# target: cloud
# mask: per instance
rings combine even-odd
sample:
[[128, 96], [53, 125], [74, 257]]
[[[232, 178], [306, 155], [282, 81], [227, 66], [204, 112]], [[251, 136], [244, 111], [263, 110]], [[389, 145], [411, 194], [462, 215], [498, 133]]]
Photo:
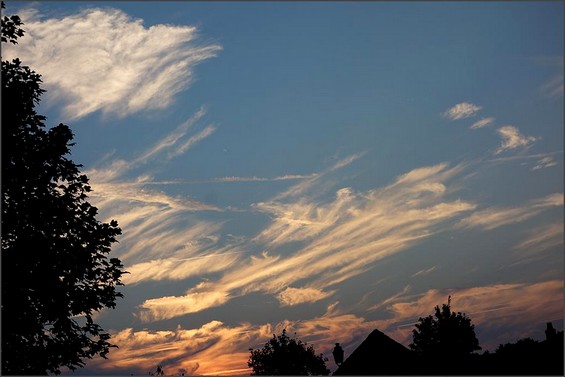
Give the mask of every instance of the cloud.
[[230, 176], [199, 180], [174, 180], [162, 181], [148, 180], [142, 181], [143, 185], [169, 185], [192, 184], [215, 183], [222, 183], [255, 182], [270, 182], [294, 180], [299, 180], [313, 178], [317, 175], [316, 173], [308, 175], [290, 174], [272, 177], [258, 177], [256, 176], [248, 177]]
[[[143, 316], [147, 320], [170, 318], [221, 305], [231, 298], [254, 292], [274, 294], [283, 305], [318, 301], [328, 296], [332, 286], [365, 272], [380, 260], [408, 249], [433, 234], [440, 231], [444, 224], [475, 208], [475, 204], [459, 200], [447, 200], [443, 197], [453, 190], [448, 184], [462, 169], [461, 165], [450, 168], [445, 163], [434, 166], [415, 169], [399, 177], [390, 185], [383, 188], [361, 193], [345, 188], [337, 190], [333, 199], [328, 202], [321, 202], [303, 195], [294, 202], [285, 203], [275, 200], [256, 204], [256, 208], [273, 216], [273, 221], [253, 239], [248, 247], [259, 245], [270, 252], [237, 261], [217, 279], [201, 284], [174, 300], [170, 297], [150, 299], [151, 305], [141, 305], [148, 312]], [[207, 297], [216, 297], [213, 292], [226, 292], [222, 300], [204, 299], [196, 306], [186, 306], [183, 302], [193, 300], [196, 293]], [[293, 284], [303, 279], [309, 279], [307, 289], [292, 288]], [[293, 252], [281, 252], [289, 242], [300, 242]], [[321, 179], [312, 189], [326, 183]]]
[[[158, 331], [126, 329], [112, 333], [112, 342], [120, 347], [110, 350], [110, 364], [99, 358], [92, 359], [87, 366], [90, 370], [116, 373], [145, 374], [158, 363], [162, 364], [166, 375], [173, 374], [182, 369], [201, 375], [243, 375], [251, 373], [247, 363], [250, 348], [261, 348], [275, 334], [279, 334], [285, 329], [309, 344], [313, 345], [317, 352], [329, 357], [335, 341], [339, 341], [348, 356], [375, 328], [408, 347], [412, 339], [412, 330], [419, 317], [424, 317], [432, 313], [435, 306], [446, 302], [447, 296], [452, 295], [452, 309], [467, 314], [471, 319], [483, 350], [494, 350], [498, 344], [515, 341], [528, 336], [536, 338], [543, 330], [543, 322], [563, 318], [563, 280], [552, 280], [532, 283], [495, 284], [448, 290], [431, 289], [417, 294], [406, 288], [391, 297], [386, 304], [387, 317], [373, 320], [357, 315], [343, 312], [338, 301], [331, 303], [323, 314], [295, 321], [286, 319], [276, 323], [226, 325], [216, 319], [190, 330], [179, 326], [175, 329]], [[332, 363], [327, 365], [334, 368]]]
[[257, 176], [249, 177], [240, 177], [232, 176], [228, 177], [216, 178], [206, 181], [206, 183], [221, 182], [263, 182], [278, 181], [297, 180], [315, 178], [316, 174], [307, 175], [287, 174], [288, 175], [279, 176], [271, 178], [263, 177], [255, 177]]
[[442, 116], [448, 119], [453, 120], [457, 120], [467, 118], [472, 116], [479, 111], [482, 107], [471, 103], [465, 102], [457, 104], [449, 109], [442, 113]]
[[356, 153], [346, 157], [338, 161], [329, 168], [319, 173], [315, 174], [296, 185], [293, 186], [276, 196], [275, 200], [281, 200], [291, 198], [296, 198], [311, 192], [313, 187], [318, 187], [318, 195], [321, 191], [319, 185], [316, 186], [320, 179], [329, 174], [337, 171], [340, 169], [349, 165], [366, 154], [366, 152], [362, 152], [360, 153]]
[[439, 173], [445, 170], [448, 165], [447, 163], [441, 163], [436, 165], [432, 166], [418, 168], [414, 169], [409, 172], [402, 175], [398, 177], [395, 184], [398, 185], [410, 183], [415, 183], [423, 181], [432, 178]]
[[320, 290], [313, 288], [295, 288], [289, 287], [279, 293], [277, 297], [282, 306], [289, 306], [298, 305], [298, 304], [315, 302], [331, 296], [335, 292], [324, 292]]
[[504, 208], [500, 208], [494, 207], [475, 212], [468, 217], [461, 220], [456, 226], [458, 228], [474, 228], [478, 227], [487, 230], [491, 230], [506, 225], [524, 221], [537, 215], [546, 209], [557, 206], [563, 206], [563, 194], [557, 193], [539, 199], [533, 200], [523, 206]]
[[340, 160], [333, 165], [330, 170], [332, 171], [337, 170], [350, 164], [356, 160], [362, 157], [367, 153], [365, 152], [361, 152], [363, 153], [359, 153], [351, 155], [341, 160]]
[[17, 56], [26, 64], [41, 73], [47, 89], [47, 99], [51, 102], [62, 102], [64, 115], [70, 120], [80, 118], [97, 111], [122, 117], [144, 110], [161, 109], [170, 105], [177, 94], [188, 87], [193, 80], [195, 65], [215, 56], [222, 46], [197, 42], [199, 36], [195, 27], [160, 24], [146, 27], [141, 19], [133, 19], [122, 11], [108, 7], [87, 9], [79, 13], [57, 18], [42, 19], [34, 9], [23, 11], [20, 15], [25, 25], [26, 34], [15, 47], [7, 46], [3, 52], [8, 59]]
[[492, 162], [496, 162], [513, 161], [517, 160], [538, 159], [544, 159], [548, 157], [552, 159], [551, 155], [561, 154], [564, 152], [562, 151], [557, 151], [553, 152], [545, 153], [540, 153], [528, 155], [513, 155], [509, 156], [493, 158], [487, 161]]
[[219, 211], [217, 207], [186, 198], [182, 197], [173, 197], [164, 193], [152, 190], [145, 189], [143, 183], [129, 182], [121, 182], [97, 183], [94, 180], [90, 183], [94, 191], [90, 196], [96, 201], [98, 206], [102, 207], [109, 202], [126, 202], [135, 206], [136, 202], [140, 204], [152, 205], [156, 208], [167, 207], [173, 209], [182, 209], [188, 211], [208, 210]]
[[495, 152], [495, 154], [499, 154], [507, 150], [514, 149], [520, 147], [525, 147], [529, 145], [539, 139], [532, 136], [525, 136], [521, 134], [517, 128], [509, 125], [499, 128], [497, 131], [501, 137], [502, 141], [500, 146]]
[[[254, 325], [247, 323], [242, 323], [230, 326], [215, 319], [198, 327], [189, 329], [180, 326], [171, 330], [135, 330], [130, 328], [112, 332], [112, 342], [120, 347], [112, 350], [109, 356], [111, 363], [104, 362], [101, 358], [92, 359], [88, 365], [88, 369], [97, 372], [109, 372], [121, 374], [146, 374], [150, 370], [154, 369], [156, 364], [161, 364], [166, 375], [176, 374], [181, 369], [199, 375], [248, 375], [252, 370], [246, 366], [249, 355], [248, 348], [261, 348], [275, 334], [280, 334], [284, 328], [290, 333], [296, 333], [298, 338], [314, 346], [317, 352], [329, 356], [336, 339], [340, 340], [347, 350], [351, 351], [351, 345], [356, 345], [367, 336], [370, 331], [376, 327], [377, 322], [369, 321], [351, 314], [344, 314], [336, 310], [337, 302], [328, 307], [327, 311], [319, 316], [299, 321], [285, 320], [275, 323], [266, 323]], [[328, 362], [330, 368], [335, 367]]]
[[238, 254], [243, 253], [240, 251], [234, 251], [220, 252], [213, 250], [208, 253], [203, 255], [184, 258], [170, 258], [151, 260], [134, 264], [130, 266], [126, 266], [125, 269], [129, 273], [122, 279], [124, 283], [131, 286], [142, 281], [153, 280], [153, 281], [166, 280], [180, 280], [195, 276], [201, 276], [226, 270], [237, 260]]
[[486, 118], [483, 118], [476, 122], [472, 124], [471, 129], [477, 129], [485, 127], [491, 124], [495, 119], [496, 118], [490, 117]]
[[411, 277], [413, 277], [427, 275], [432, 272], [436, 270], [437, 266], [436, 266], [429, 267], [431, 268], [421, 270], [413, 274]]
[[174, 157], [184, 153], [195, 144], [200, 141], [204, 139], [213, 133], [217, 129], [212, 125], [208, 125], [207, 127], [195, 135], [191, 137], [185, 142], [181, 145], [175, 150], [169, 154], [168, 158]]
[[[206, 113], [206, 107], [201, 107], [198, 111], [172, 131], [150, 146], [137, 157], [128, 160], [116, 158], [105, 166], [90, 169], [85, 172], [91, 181], [98, 183], [115, 183], [117, 179], [122, 178], [133, 170], [156, 160], [163, 161], [168, 161], [177, 156], [185, 153], [198, 142], [201, 141], [213, 133], [216, 128], [210, 125], [195, 135], [190, 136], [190, 130]], [[120, 184], [134, 186], [132, 185], [151, 184], [151, 177], [145, 173], [135, 178], [133, 182], [126, 183], [121, 181]]]
[[[413, 325], [419, 318], [432, 314], [434, 306], [446, 303], [448, 294], [452, 296], [452, 307], [454, 311], [466, 313], [471, 319], [476, 328], [477, 334], [484, 350], [488, 349], [493, 350], [498, 344], [509, 342], [541, 332], [544, 321], [563, 319], [563, 280], [553, 280], [530, 283], [497, 284], [450, 290], [441, 290], [431, 289], [418, 296], [397, 296], [396, 301], [388, 306], [388, 310], [392, 314], [392, 318], [382, 321], [381, 326], [388, 335], [407, 346], [411, 341], [411, 332]], [[480, 340], [482, 336], [488, 337], [489, 341], [485, 343]]]
[[[197, 211], [221, 211], [217, 207], [194, 200], [186, 196], [173, 196], [149, 187], [154, 181], [147, 171], [155, 161], [166, 161], [188, 150], [211, 133], [211, 129], [207, 126], [202, 132], [192, 133], [206, 112], [206, 108], [202, 107], [186, 121], [148, 147], [136, 157], [128, 160], [117, 158], [103, 166], [90, 169], [84, 172], [89, 178], [93, 190], [89, 196], [90, 202], [98, 208], [103, 221], [117, 219], [123, 233], [113, 251], [124, 263], [130, 274], [125, 276], [124, 281], [133, 284], [146, 280], [161, 280], [167, 278], [177, 280], [193, 276], [197, 273], [205, 274], [217, 272], [225, 269], [237, 258], [240, 251], [233, 244], [222, 245], [218, 244], [219, 237], [217, 233], [221, 227], [220, 223], [196, 220], [191, 214]], [[214, 256], [215, 264], [208, 260], [200, 260], [190, 263], [185, 262], [187, 258], [199, 258], [205, 256]], [[146, 169], [139, 175], [132, 174], [142, 167]]]
[[248, 324], [242, 324], [230, 327], [219, 321], [213, 320], [197, 328], [187, 329], [180, 326], [173, 330], [150, 331], [145, 329], [136, 331], [131, 328], [127, 328], [112, 334], [112, 342], [120, 347], [112, 350], [109, 356], [111, 363], [104, 362], [100, 357], [89, 361], [88, 368], [95, 371], [116, 374], [126, 374], [145, 375], [158, 364], [162, 365], [165, 375], [178, 375], [179, 370], [184, 370], [186, 375], [242, 375], [251, 373], [246, 363], [249, 354], [248, 350], [249, 345], [257, 342], [265, 337], [265, 328]]
[[198, 289], [190, 290], [185, 296], [169, 296], [146, 300], [140, 305], [141, 310], [138, 315], [143, 322], [148, 322], [173, 318], [177, 316], [191, 313], [195, 313], [213, 307], [220, 306], [229, 300], [229, 295], [227, 292], [215, 291], [210, 291], [198, 292]]
[[563, 240], [564, 230], [563, 223], [555, 224], [533, 230], [528, 238], [518, 244], [515, 248], [528, 251], [537, 252], [563, 245]]
[[[562, 97], [564, 92], [564, 76], [562, 72], [549, 80], [542, 85], [540, 89], [543, 95], [554, 98]], [[563, 63], [561, 60], [561, 69], [563, 65]]]
[[549, 156], [545, 157], [544, 157], [537, 162], [537, 165], [533, 166], [531, 170], [534, 170], [532, 171], [548, 168], [554, 166], [558, 165], [557, 164], [553, 158]]
[[[176, 129], [162, 138], [133, 161], [134, 166], [143, 163], [144, 163], [168, 150], [168, 160], [173, 156], [177, 155], [176, 151], [182, 148], [183, 154], [189, 148], [183, 148], [177, 144], [183, 142], [183, 145], [187, 144], [189, 140], [194, 140], [196, 136], [190, 137], [185, 143], [183, 140], [187, 135], [190, 128], [201, 119], [205, 116], [207, 111], [206, 107], [203, 106], [184, 122], [179, 125]], [[199, 137], [195, 139], [199, 141], [203, 139], [203, 137]], [[190, 145], [191, 146], [196, 142], [191, 142]]]

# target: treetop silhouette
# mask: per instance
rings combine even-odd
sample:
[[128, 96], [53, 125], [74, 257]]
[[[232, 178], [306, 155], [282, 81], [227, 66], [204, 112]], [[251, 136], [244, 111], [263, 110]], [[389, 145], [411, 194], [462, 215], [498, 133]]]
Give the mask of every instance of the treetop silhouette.
[[251, 375], [329, 375], [330, 371], [325, 364], [326, 359], [321, 354], [317, 355], [312, 345], [309, 345], [296, 338], [290, 338], [287, 334], [285, 328], [279, 336], [274, 335], [261, 349], [254, 350], [250, 348], [250, 357], [247, 365], [253, 369]]
[[430, 315], [424, 318], [420, 318], [413, 331], [413, 341], [410, 345], [410, 349], [425, 356], [443, 356], [457, 358], [468, 356], [473, 352], [481, 349], [470, 318], [463, 313], [459, 312], [456, 313], [451, 311], [451, 297], [449, 297], [447, 304], [443, 304], [442, 307], [436, 306], [434, 316]]
[[[59, 374], [63, 366], [72, 370], [85, 365], [85, 360], [98, 355], [105, 357], [112, 346], [109, 342], [110, 335], [93, 321], [92, 315], [105, 307], [113, 308], [117, 298], [123, 295], [116, 290], [123, 272], [121, 261], [107, 256], [121, 231], [116, 221], [102, 223], [96, 219], [97, 209], [87, 202], [87, 195], [91, 190], [86, 176], [80, 173], [81, 166], [68, 159], [73, 136], [69, 127], [63, 124], [50, 128], [45, 127], [46, 117], [36, 113], [35, 108], [44, 92], [41, 86], [41, 76], [17, 59], [2, 62], [2, 171], [2, 238], [1, 245], [2, 293], [2, 374], [19, 374], [34, 375], [52, 373]], [[25, 34], [19, 16], [4, 16], [2, 20], [1, 42], [17, 44], [17, 39]]]

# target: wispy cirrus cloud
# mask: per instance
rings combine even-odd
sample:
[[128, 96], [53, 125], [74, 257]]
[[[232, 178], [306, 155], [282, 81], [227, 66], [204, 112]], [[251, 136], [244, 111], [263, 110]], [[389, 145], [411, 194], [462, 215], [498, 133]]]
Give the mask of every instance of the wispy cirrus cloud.
[[474, 115], [480, 110], [482, 109], [482, 107], [468, 102], [464, 102], [457, 104], [443, 112], [442, 116], [448, 119], [453, 120], [465, 119]]
[[63, 103], [63, 115], [70, 120], [80, 118], [99, 110], [106, 114], [113, 114], [123, 117], [142, 110], [161, 109], [171, 105], [176, 94], [187, 88], [193, 80], [195, 65], [215, 56], [221, 49], [221, 45], [198, 42], [199, 36], [196, 28], [192, 26], [156, 25], [145, 27], [142, 19], [133, 19], [122, 11], [108, 7], [87, 9], [79, 13], [57, 18], [43, 18], [33, 9], [23, 10], [20, 15], [25, 25], [26, 34], [15, 47], [6, 45], [2, 55], [9, 58], [16, 56], [41, 74], [48, 91], [47, 100]]
[[516, 245], [516, 249], [533, 252], [537, 252], [558, 246], [563, 245], [564, 239], [564, 227], [562, 222], [558, 224], [553, 224], [533, 230], [528, 238]]
[[509, 125], [499, 128], [497, 131], [502, 139], [501, 145], [494, 151], [495, 155], [511, 149], [515, 149], [520, 147], [524, 147], [528, 146], [535, 141], [539, 139], [532, 136], [526, 136], [522, 135], [516, 127]]
[[463, 219], [455, 226], [459, 228], [481, 228], [487, 230], [491, 230], [506, 225], [521, 222], [531, 218], [537, 215], [544, 210], [554, 207], [563, 206], [563, 193], [556, 193], [529, 202], [521, 206], [502, 208], [494, 207], [474, 212], [470, 216]]
[[205, 290], [199, 293], [195, 288], [183, 296], [169, 296], [145, 300], [141, 305], [142, 311], [139, 312], [140, 319], [144, 322], [173, 318], [179, 316], [192, 313], [196, 313], [209, 308], [219, 306], [224, 304], [230, 299], [229, 292], [214, 290], [215, 291]]
[[278, 176], [270, 178], [266, 177], [259, 177], [255, 176], [251, 177], [241, 177], [233, 176], [217, 178], [205, 181], [206, 183], [221, 182], [266, 182], [277, 181], [298, 180], [314, 178], [318, 175], [316, 173], [308, 175], [304, 175], [290, 174]]
[[[563, 73], [561, 73], [556, 75], [542, 85], [540, 89], [543, 95], [553, 98], [562, 97], [564, 92], [564, 77]], [[563, 62], [561, 59], [561, 69], [563, 66]]]
[[280, 303], [284, 306], [291, 306], [304, 303], [309, 303], [318, 301], [326, 298], [330, 296], [334, 293], [333, 291], [325, 292], [315, 288], [297, 288], [289, 287], [279, 293], [277, 297]]
[[[359, 152], [361, 153], [356, 153], [339, 160], [330, 167], [319, 173], [313, 174], [298, 184], [292, 186], [287, 190], [277, 195], [275, 200], [282, 200], [286, 198], [295, 198], [299, 196], [311, 193], [312, 188], [316, 186], [320, 179], [329, 174], [345, 167], [349, 165], [366, 154], [366, 152]], [[317, 189], [320, 189], [319, 185]]]
[[413, 277], [427, 275], [436, 270], [437, 266], [436, 266], [429, 267], [431, 268], [421, 270], [413, 274], [411, 277]]
[[254, 176], [248, 177], [230, 176], [207, 179], [183, 180], [185, 179], [169, 180], [160, 181], [158, 180], [154, 180], [149, 176], [141, 176], [133, 182], [124, 182], [124, 184], [131, 184], [147, 186], [162, 185], [172, 185], [195, 184], [224, 183], [255, 182], [273, 182], [282, 181], [301, 180], [313, 178], [317, 176], [317, 172], [309, 175], [289, 174], [272, 177], [262, 177]]
[[163, 137], [146, 150], [139, 156], [131, 162], [132, 165], [139, 165], [140, 163], [144, 163], [158, 156], [162, 156], [166, 151], [168, 159], [178, 155], [177, 151], [182, 150], [182, 154], [189, 149], [181, 147], [189, 143], [191, 147], [195, 142], [190, 142], [191, 140], [201, 141], [203, 137], [198, 137], [194, 136], [188, 137], [189, 130], [200, 120], [206, 115], [208, 109], [204, 106], [201, 106], [199, 110], [195, 112], [192, 116], [178, 126], [174, 130]]
[[[274, 216], [272, 222], [251, 241], [262, 246], [271, 252], [240, 261], [216, 280], [203, 283], [190, 289], [182, 296], [149, 299], [140, 305], [140, 317], [147, 321], [166, 319], [204, 309], [204, 305], [190, 306], [182, 304], [200, 298], [211, 307], [225, 304], [225, 300], [252, 292], [273, 293], [283, 305], [292, 305], [325, 298], [336, 284], [365, 272], [378, 261], [407, 249], [439, 230], [442, 224], [474, 209], [474, 204], [458, 200], [447, 200], [443, 197], [452, 191], [447, 184], [462, 170], [461, 166], [449, 168], [447, 164], [440, 164], [435, 166], [416, 169], [399, 177], [390, 186], [358, 194], [349, 188], [339, 189], [332, 201], [325, 203], [307, 197], [299, 190], [294, 202], [289, 200], [292, 196], [286, 196], [286, 204], [277, 200], [257, 204], [256, 208]], [[276, 252], [290, 242], [303, 242], [302, 246], [292, 253]], [[293, 288], [294, 283], [307, 278], [311, 280], [305, 288]], [[216, 300], [218, 292], [222, 292], [221, 300]], [[348, 250], [345, 258], [342, 250]]]
[[493, 123], [495, 119], [496, 118], [490, 117], [486, 117], [488, 118], [483, 118], [477, 121], [470, 126], [471, 129], [477, 129], [485, 127]]
[[547, 168], [552, 167], [557, 165], [557, 162], [551, 156], [548, 156], [541, 158], [537, 163], [531, 170], [538, 170]]
[[537, 159], [543, 160], [547, 158], [553, 159], [552, 155], [561, 154], [564, 152], [562, 151], [556, 151], [554, 152], [544, 153], [540, 153], [528, 155], [513, 155], [509, 156], [492, 158], [493, 159], [491, 159], [487, 161], [494, 162], [500, 162], [520, 160]]
[[233, 250], [229, 250], [214, 249], [209, 251], [203, 250], [199, 251], [201, 255], [184, 258], [173, 257], [162, 259], [150, 260], [134, 264], [127, 267], [128, 274], [121, 280], [128, 285], [132, 285], [142, 281], [177, 280], [186, 279], [193, 276], [201, 276], [226, 270], [235, 262], [243, 251]]
[[90, 200], [100, 211], [101, 217], [107, 220], [112, 218], [117, 219], [123, 233], [113, 251], [124, 263], [125, 269], [131, 273], [124, 277], [124, 282], [133, 285], [146, 280], [181, 280], [198, 274], [203, 276], [225, 270], [243, 253], [232, 240], [222, 239], [219, 232], [223, 223], [219, 222], [204, 221], [194, 216], [194, 212], [203, 211], [222, 211], [218, 207], [194, 200], [187, 195], [171, 195], [150, 187], [153, 180], [149, 172], [154, 166], [154, 161], [167, 161], [185, 152], [211, 134], [211, 127], [206, 127], [201, 131], [197, 131], [198, 123], [206, 113], [206, 109], [202, 107], [184, 122], [149, 146], [135, 157], [130, 159], [117, 158], [85, 172], [90, 179], [93, 190], [90, 194]]

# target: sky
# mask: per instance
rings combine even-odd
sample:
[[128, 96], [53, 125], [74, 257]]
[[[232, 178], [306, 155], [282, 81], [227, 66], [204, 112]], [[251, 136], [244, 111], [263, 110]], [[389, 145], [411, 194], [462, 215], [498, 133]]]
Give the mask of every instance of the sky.
[[470, 316], [483, 351], [527, 336], [542, 341], [547, 321], [562, 331], [564, 306], [563, 199], [563, 89], [564, 3], [558, 2], [27, 2], [7, 3], [5, 13], [21, 15], [26, 33], [17, 46], [3, 46], [3, 58], [17, 57], [41, 74], [46, 92], [39, 107], [49, 126], [66, 123], [75, 134], [71, 159], [82, 166], [93, 188], [89, 201], [98, 208], [100, 221], [117, 220], [123, 232], [110, 255], [121, 259], [127, 272], [116, 309], [100, 311], [95, 317], [119, 348], [110, 351], [107, 359], [95, 358], [74, 375], [145, 374], [161, 363], [166, 374], [246, 375], [249, 348], [258, 348], [285, 328], [329, 358], [327, 365], [336, 370], [330, 350], [339, 341], [348, 356], [375, 328], [408, 347], [415, 322], [451, 297], [452, 309]]

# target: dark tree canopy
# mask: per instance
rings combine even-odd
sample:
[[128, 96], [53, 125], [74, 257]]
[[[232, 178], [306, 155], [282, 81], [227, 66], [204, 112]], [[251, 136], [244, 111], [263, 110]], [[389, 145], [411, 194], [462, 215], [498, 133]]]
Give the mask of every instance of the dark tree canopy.
[[450, 303], [443, 304], [441, 309], [437, 305], [435, 308], [435, 313], [424, 318], [420, 318], [413, 331], [413, 341], [410, 345], [411, 349], [425, 356], [434, 357], [447, 357], [458, 358], [468, 356], [473, 352], [481, 349], [470, 318], [460, 312], [455, 313], [451, 311]]
[[255, 350], [250, 349], [251, 354], [247, 365], [253, 369], [252, 375], [329, 375], [330, 371], [325, 364], [325, 360], [322, 354], [316, 355], [315, 351], [312, 345], [308, 345], [295, 338], [291, 338], [286, 334], [286, 330], [283, 330], [282, 334], [278, 336], [273, 335], [273, 338], [266, 343], [262, 349]]
[[[90, 190], [87, 177], [79, 172], [80, 167], [68, 158], [73, 135], [68, 126], [62, 124], [46, 129], [45, 117], [36, 113], [35, 108], [42, 94], [40, 75], [23, 65], [19, 59], [1, 62], [2, 96], [2, 146], [1, 189], [2, 193], [1, 244], [2, 295], [1, 300], [2, 322], [2, 374], [17, 374], [34, 375], [52, 373], [58, 374], [63, 366], [74, 370], [85, 365], [85, 360], [98, 355], [105, 357], [110, 348], [109, 335], [97, 324], [93, 322], [92, 315], [105, 307], [115, 308], [116, 298], [122, 296], [116, 289], [124, 272], [120, 260], [107, 256], [121, 231], [116, 221], [102, 223], [96, 219], [97, 209], [87, 202], [87, 194]], [[17, 44], [17, 38], [23, 36], [22, 21], [16, 16], [2, 18], [1, 42]]]

